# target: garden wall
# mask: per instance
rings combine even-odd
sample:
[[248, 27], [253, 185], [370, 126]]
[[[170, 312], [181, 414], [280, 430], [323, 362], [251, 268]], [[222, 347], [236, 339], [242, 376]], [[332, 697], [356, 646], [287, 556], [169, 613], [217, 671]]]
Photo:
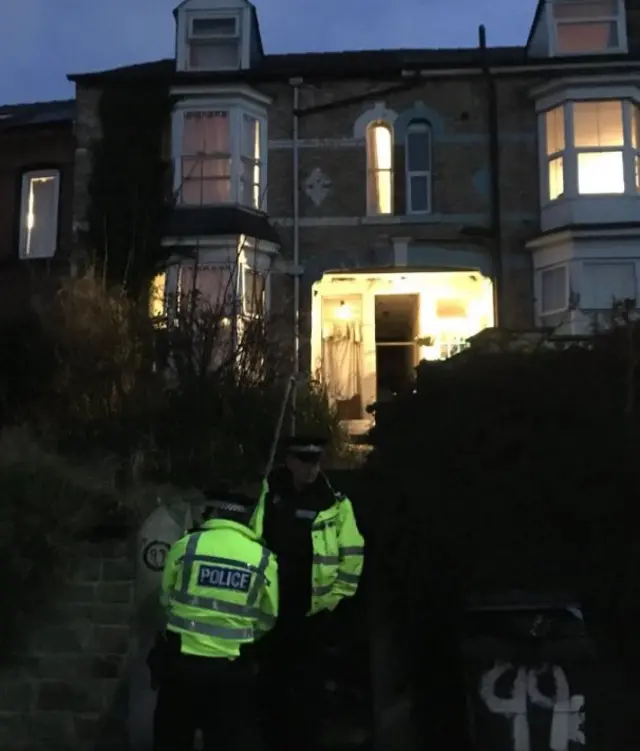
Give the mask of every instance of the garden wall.
[[[23, 647], [13, 655], [12, 665], [0, 672], [0, 747], [5, 751], [34, 751], [58, 749], [68, 751], [108, 751], [125, 748], [124, 725], [127, 697], [123, 678], [132, 641], [133, 571], [133, 547], [127, 541], [110, 540], [97, 543], [85, 543], [75, 550], [69, 576], [50, 606], [43, 607], [25, 638]], [[11, 608], [11, 594], [7, 592], [5, 602]]]

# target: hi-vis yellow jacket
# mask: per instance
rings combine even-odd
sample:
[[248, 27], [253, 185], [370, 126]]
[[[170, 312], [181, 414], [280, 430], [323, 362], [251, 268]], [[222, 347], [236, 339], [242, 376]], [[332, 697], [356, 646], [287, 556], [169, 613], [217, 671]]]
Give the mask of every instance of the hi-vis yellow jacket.
[[275, 556], [265, 548], [251, 529], [232, 520], [213, 519], [204, 523], [203, 528], [182, 538], [172, 546], [167, 556], [163, 575], [161, 601], [168, 614], [167, 629], [181, 634], [182, 653], [208, 657], [237, 658], [243, 644], [254, 642], [274, 626], [278, 613], [278, 571]]
[[[343, 598], [355, 595], [364, 565], [364, 540], [358, 528], [351, 501], [343, 494], [333, 491], [335, 500], [332, 506], [316, 515], [311, 527], [313, 554], [313, 561], [311, 573], [311, 608], [307, 615], [312, 615], [324, 610], [334, 610]], [[269, 491], [268, 481], [264, 480], [257, 507], [251, 522], [252, 527], [258, 537], [262, 538], [263, 534], [266, 503]]]

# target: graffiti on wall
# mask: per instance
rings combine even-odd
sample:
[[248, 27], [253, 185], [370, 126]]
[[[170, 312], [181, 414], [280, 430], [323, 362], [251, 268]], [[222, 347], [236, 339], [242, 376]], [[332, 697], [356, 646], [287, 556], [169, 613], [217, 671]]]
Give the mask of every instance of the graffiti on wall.
[[[492, 714], [505, 717], [510, 726], [514, 751], [531, 751], [531, 735], [529, 721], [529, 713], [532, 705], [551, 712], [551, 725], [549, 743], [549, 751], [568, 751], [570, 743], [585, 745], [584, 724], [585, 720], [584, 695], [572, 695], [566, 673], [562, 667], [545, 665], [539, 668], [516, 667], [508, 663], [497, 663], [482, 675], [479, 688], [480, 698]], [[507, 696], [498, 695], [497, 684], [511, 672], [513, 679], [507, 683]], [[546, 693], [542, 689], [540, 684], [543, 677], [549, 681]], [[501, 689], [500, 694], [506, 693]]]

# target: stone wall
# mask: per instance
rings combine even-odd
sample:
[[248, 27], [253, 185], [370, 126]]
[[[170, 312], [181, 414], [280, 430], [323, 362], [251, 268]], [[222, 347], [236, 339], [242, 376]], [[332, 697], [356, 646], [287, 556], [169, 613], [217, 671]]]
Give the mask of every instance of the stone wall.
[[[70, 575], [51, 605], [45, 606], [10, 668], [0, 671], [0, 748], [4, 751], [120, 751], [125, 747], [126, 680], [123, 679], [132, 641], [133, 569], [133, 550], [129, 543], [119, 540], [85, 544], [74, 552]], [[10, 607], [10, 593], [5, 593], [5, 606]]]

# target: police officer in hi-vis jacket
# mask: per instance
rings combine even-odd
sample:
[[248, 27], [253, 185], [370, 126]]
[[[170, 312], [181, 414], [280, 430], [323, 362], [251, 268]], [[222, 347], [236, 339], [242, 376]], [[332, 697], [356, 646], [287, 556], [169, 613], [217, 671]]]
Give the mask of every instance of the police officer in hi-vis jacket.
[[258, 717], [260, 712], [255, 682], [257, 674], [245, 650], [273, 627], [278, 615], [278, 574], [276, 558], [248, 525], [255, 510], [255, 500], [232, 493], [207, 493], [207, 501], [211, 502], [207, 519], [200, 528], [189, 533], [171, 547], [164, 567], [161, 600], [167, 615], [166, 631], [149, 659], [153, 679], [159, 687], [154, 722], [154, 751], [192, 751], [196, 729], [202, 730], [205, 751], [256, 751], [262, 747]]
[[319, 468], [326, 440], [303, 436], [287, 439], [285, 465], [271, 472], [264, 484], [252, 523], [255, 532], [278, 558], [280, 604], [278, 621], [274, 630], [261, 645], [261, 694], [264, 738], [267, 749], [302, 749], [312, 751], [318, 740], [318, 697], [323, 688], [320, 667], [322, 663], [326, 618], [344, 599], [355, 595], [363, 567], [364, 541], [357, 525], [352, 505], [348, 498], [333, 489]]

